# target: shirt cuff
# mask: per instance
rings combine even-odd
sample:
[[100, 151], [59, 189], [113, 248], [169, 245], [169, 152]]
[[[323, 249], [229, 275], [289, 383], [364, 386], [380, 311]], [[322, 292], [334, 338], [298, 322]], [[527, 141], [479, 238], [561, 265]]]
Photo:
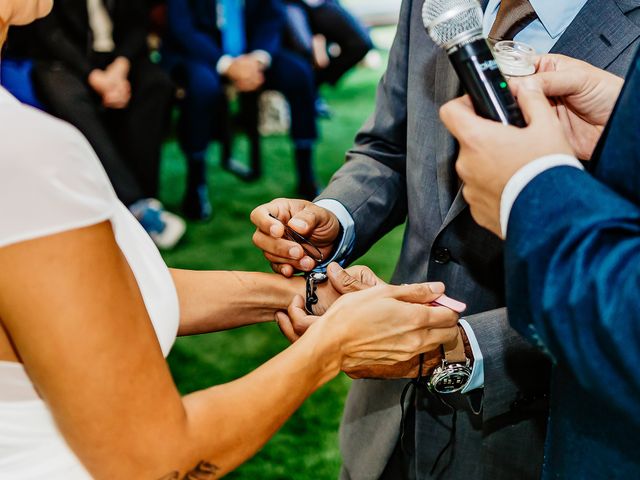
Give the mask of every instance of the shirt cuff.
[[271, 56], [267, 51], [263, 50], [255, 50], [251, 52], [251, 56], [252, 56], [267, 69], [271, 66], [272, 61], [272, 57]]
[[531, 181], [537, 176], [545, 171], [558, 166], [572, 166], [580, 169], [584, 169], [580, 162], [574, 156], [563, 154], [555, 154], [542, 157], [522, 167], [513, 175], [506, 185], [501, 196], [500, 211], [500, 222], [503, 238], [506, 238], [509, 218], [512, 208], [518, 196]]
[[352, 250], [355, 243], [355, 224], [353, 218], [343, 204], [336, 200], [332, 199], [323, 199], [315, 202], [316, 205], [329, 211], [336, 215], [342, 227], [343, 232], [339, 244], [331, 258], [326, 261], [319, 267], [324, 267], [332, 262], [337, 262], [343, 266]]
[[225, 55], [221, 56], [216, 65], [216, 71], [222, 76], [226, 75], [226, 74], [234, 60], [233, 56], [228, 55]]
[[478, 342], [471, 326], [466, 320], [460, 319], [459, 323], [464, 330], [472, 350], [473, 358], [473, 363], [471, 376], [467, 384], [463, 389], [461, 393], [468, 393], [474, 390], [484, 387], [484, 367], [483, 356]]

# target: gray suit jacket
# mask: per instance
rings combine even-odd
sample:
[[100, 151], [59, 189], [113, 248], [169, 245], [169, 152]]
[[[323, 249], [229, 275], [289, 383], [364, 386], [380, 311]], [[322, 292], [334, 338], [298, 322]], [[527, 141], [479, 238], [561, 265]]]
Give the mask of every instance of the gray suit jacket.
[[[389, 230], [407, 220], [404, 243], [393, 281], [401, 283], [441, 280], [447, 284], [447, 293], [468, 303], [467, 319], [473, 327], [484, 356], [485, 373], [484, 408], [479, 418], [463, 411], [459, 416], [456, 443], [436, 472], [436, 478], [539, 478], [546, 423], [546, 409], [534, 401], [548, 391], [548, 361], [510, 328], [505, 312], [502, 244], [498, 239], [474, 223], [460, 192], [454, 168], [457, 146], [438, 118], [439, 106], [460, 94], [460, 85], [445, 53], [428, 38], [421, 21], [422, 0], [404, 0], [398, 29], [386, 72], [378, 88], [375, 113], [357, 135], [355, 145], [348, 153], [346, 164], [338, 171], [321, 197], [339, 200], [355, 218], [356, 243], [352, 259], [358, 258]], [[341, 445], [344, 461], [342, 477], [360, 480], [398, 477], [399, 473], [383, 473], [398, 442], [400, 431], [400, 393], [406, 381], [355, 380], [347, 402], [341, 430]], [[553, 51], [576, 57], [623, 76], [640, 36], [640, 0], [590, 0], [554, 47]], [[418, 395], [411, 437], [415, 452], [411, 457], [410, 477], [429, 478], [429, 471], [438, 453], [449, 439], [450, 416], [437, 411], [432, 402]]]

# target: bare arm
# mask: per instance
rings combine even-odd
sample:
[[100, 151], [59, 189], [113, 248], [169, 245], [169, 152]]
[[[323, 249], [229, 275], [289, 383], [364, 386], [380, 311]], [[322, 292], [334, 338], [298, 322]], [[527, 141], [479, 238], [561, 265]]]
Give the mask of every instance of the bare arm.
[[279, 275], [253, 272], [215, 271], [204, 272], [172, 269], [171, 272], [179, 295], [181, 317], [179, 335], [190, 335], [230, 329], [257, 323], [273, 321], [277, 310], [285, 310], [295, 295], [303, 295], [305, 286], [302, 278], [287, 279]]
[[401, 287], [378, 287], [343, 297], [297, 343], [250, 374], [229, 384], [214, 387], [180, 398], [163, 357], [134, 277], [115, 240], [109, 222], [93, 226], [0, 248], [0, 318], [21, 361], [51, 411], [63, 436], [94, 478], [180, 478], [200, 465], [200, 478], [216, 478], [232, 470], [259, 449], [311, 392], [334, 376], [341, 367], [354, 367], [372, 362], [394, 364], [451, 339], [457, 318], [449, 310], [402, 302], [427, 302], [434, 297], [427, 286]]

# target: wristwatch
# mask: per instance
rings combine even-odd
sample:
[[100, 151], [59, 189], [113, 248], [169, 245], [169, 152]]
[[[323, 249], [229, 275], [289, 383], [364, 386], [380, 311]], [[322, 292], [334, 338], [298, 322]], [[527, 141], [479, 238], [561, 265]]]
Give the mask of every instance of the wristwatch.
[[442, 364], [433, 371], [428, 383], [428, 387], [432, 392], [440, 394], [449, 394], [458, 392], [464, 389], [471, 377], [472, 372], [470, 359], [466, 356], [464, 343], [460, 329], [455, 340], [447, 344], [441, 346], [443, 353], [443, 357]]

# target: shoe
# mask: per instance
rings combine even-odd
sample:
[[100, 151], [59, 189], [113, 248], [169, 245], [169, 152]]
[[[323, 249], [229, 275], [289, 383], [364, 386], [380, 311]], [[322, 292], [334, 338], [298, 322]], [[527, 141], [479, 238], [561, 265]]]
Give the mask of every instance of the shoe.
[[188, 219], [203, 221], [209, 219], [212, 215], [212, 206], [209, 199], [209, 192], [206, 185], [201, 185], [193, 189], [191, 189], [186, 192], [183, 204], [183, 213]]
[[129, 207], [129, 209], [152, 239], [158, 248], [163, 249], [170, 249], [174, 248], [183, 236], [186, 230], [186, 223], [182, 218], [165, 210], [161, 202], [156, 199], [151, 198], [137, 201]]

